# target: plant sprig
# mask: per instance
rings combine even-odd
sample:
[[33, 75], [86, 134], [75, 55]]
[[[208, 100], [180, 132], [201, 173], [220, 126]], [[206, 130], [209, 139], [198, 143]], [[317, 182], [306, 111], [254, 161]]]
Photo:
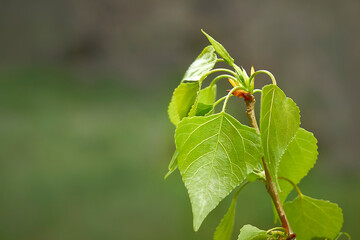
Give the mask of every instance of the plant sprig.
[[[287, 97], [279, 87], [272, 73], [266, 70], [255, 71], [252, 66], [249, 77], [244, 68], [238, 66], [225, 48], [217, 41], [202, 30], [210, 43], [189, 67], [179, 85], [174, 92], [168, 109], [169, 117], [176, 127], [175, 136], [176, 150], [170, 163], [168, 176], [178, 168], [190, 196], [194, 220], [194, 230], [197, 231], [208, 214], [239, 185], [239, 190], [235, 193], [229, 209], [217, 228], [213, 240], [230, 240], [233, 230], [236, 204], [240, 189], [252, 182], [257, 181], [264, 183], [273, 203], [275, 216], [281, 220], [282, 226], [265, 231], [247, 224], [241, 229], [237, 240], [274, 239], [296, 239], [300, 240], [321, 239], [334, 239], [340, 237], [343, 220], [341, 209], [334, 203], [309, 197], [303, 194], [297, 186], [315, 164], [317, 157], [317, 141], [313, 134], [300, 127], [300, 118], [299, 109], [293, 100]], [[246, 112], [251, 126], [244, 125], [226, 112], [228, 101], [232, 95], [244, 99], [247, 107]], [[220, 79], [227, 79], [232, 86], [226, 95], [216, 100], [217, 84]], [[255, 77], [259, 74], [267, 74], [273, 83], [260, 89], [254, 89]], [[260, 127], [255, 116], [255, 98], [253, 93], [261, 92]], [[288, 195], [295, 188], [299, 196], [291, 201], [287, 201]], [[217, 62], [226, 62], [232, 70], [225, 68], [214, 68]], [[208, 87], [202, 88], [204, 80], [214, 74], [220, 74], [212, 78]], [[214, 108], [223, 101], [222, 112], [215, 113]]]

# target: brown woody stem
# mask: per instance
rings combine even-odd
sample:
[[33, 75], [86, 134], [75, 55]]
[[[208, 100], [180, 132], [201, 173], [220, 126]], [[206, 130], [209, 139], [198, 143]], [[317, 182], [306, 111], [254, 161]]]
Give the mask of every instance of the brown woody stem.
[[249, 100], [245, 99], [246, 107], [247, 105], [246, 113], [250, 121], [252, 127], [256, 129], [257, 133], [261, 134], [260, 133], [260, 132], [255, 115], [254, 107], [256, 102], [254, 97], [255, 96], [251, 95], [252, 96], [247, 99]]
[[[266, 188], [272, 200], [277, 211], [277, 212], [282, 224], [282, 227], [285, 228], [288, 234], [289, 235], [293, 234], [289, 222], [287, 218], [280, 199], [277, 189], [270, 174], [269, 169], [263, 156], [262, 158], [263, 168], [264, 168], [266, 180]], [[256, 129], [256, 130], [260, 135], [260, 130], [258, 126], [257, 121], [255, 117], [255, 113], [254, 109], [255, 103], [255, 99], [253, 95], [247, 99], [245, 99], [246, 107], [247, 105], [246, 113], [250, 121], [252, 127]]]

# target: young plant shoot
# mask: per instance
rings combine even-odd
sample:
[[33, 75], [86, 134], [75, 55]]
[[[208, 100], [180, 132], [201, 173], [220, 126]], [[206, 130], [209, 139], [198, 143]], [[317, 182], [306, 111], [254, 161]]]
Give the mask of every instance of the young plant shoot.
[[[189, 67], [179, 85], [174, 91], [168, 110], [170, 121], [176, 126], [175, 137], [176, 150], [169, 165], [169, 170], [165, 178], [178, 168], [189, 195], [193, 214], [193, 227], [196, 232], [207, 216], [225, 197], [234, 192], [230, 206], [214, 233], [213, 240], [230, 240], [233, 232], [236, 203], [241, 190], [257, 180], [263, 183], [273, 203], [275, 218], [280, 220], [281, 225], [268, 230], [261, 230], [251, 225], [245, 225], [240, 230], [237, 240], [278, 240], [295, 239], [300, 240], [323, 239], [339, 239], [343, 222], [342, 210], [337, 204], [307, 196], [297, 186], [315, 164], [317, 157], [317, 141], [312, 133], [300, 127], [300, 112], [298, 106], [277, 85], [275, 78], [269, 71], [263, 70], [255, 71], [252, 66], [249, 76], [244, 68], [238, 66], [224, 47], [212, 37], [203, 31], [211, 45], [207, 46]], [[245, 111], [251, 126], [241, 123], [226, 111], [229, 98], [234, 96], [244, 100], [247, 107]], [[269, 76], [272, 83], [260, 89], [254, 89], [255, 75], [264, 74]], [[217, 83], [221, 80], [226, 80], [232, 88], [222, 97], [216, 99]], [[261, 92], [260, 115], [259, 122], [257, 122], [254, 109], [255, 105], [254, 93]], [[294, 188], [299, 196], [289, 201], [287, 196]], [[217, 62], [225, 62], [230, 68], [215, 68]], [[205, 80], [207, 87], [203, 88]]]

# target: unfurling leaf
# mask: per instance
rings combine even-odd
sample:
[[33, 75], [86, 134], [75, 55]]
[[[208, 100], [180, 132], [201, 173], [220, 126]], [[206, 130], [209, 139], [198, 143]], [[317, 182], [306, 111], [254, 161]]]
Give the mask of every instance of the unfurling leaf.
[[293, 139], [300, 125], [300, 118], [299, 109], [292, 99], [286, 97], [282, 90], [275, 85], [268, 85], [263, 88], [262, 92], [261, 107], [260, 126], [262, 146], [263, 148], [265, 160], [267, 164], [276, 187], [280, 190], [277, 177], [278, 171], [278, 166], [281, 158], [289, 144]]
[[186, 187], [187, 187], [191, 201], [194, 219], [194, 229], [197, 231], [204, 219], [218, 204], [225, 197], [246, 178], [247, 174], [256, 169], [260, 169], [262, 152], [261, 150], [260, 137], [253, 128], [248, 127], [241, 124], [231, 116], [223, 112], [205, 117], [194, 117], [184, 118], [179, 124], [176, 130], [175, 137], [176, 146], [179, 152], [178, 158], [177, 158], [179, 169]]
[[266, 231], [258, 229], [258, 228], [248, 224], [246, 225], [245, 225], [240, 229], [240, 233], [238, 237], [238, 240], [266, 240], [268, 236], [267, 237]]
[[298, 240], [310, 240], [314, 238], [325, 238], [334, 239], [339, 233], [341, 229], [343, 222], [343, 216], [341, 208], [336, 204], [328, 201], [315, 199], [303, 195], [299, 196], [292, 201], [284, 203], [284, 208], [288, 218], [291, 226], [297, 237], [295, 238]]
[[206, 31], [201, 30], [206, 37], [207, 37], [209, 41], [215, 49], [218, 54], [231, 66], [235, 65], [234, 64], [234, 60], [223, 46], [213, 38], [205, 32]]
[[205, 74], [212, 69], [216, 63], [217, 59], [217, 57], [215, 53], [215, 50], [213, 46], [209, 45], [210, 46], [205, 47], [203, 51], [202, 52], [190, 66], [186, 72], [184, 76], [182, 81], [199, 81], [204, 74]]
[[168, 109], [168, 114], [171, 121], [175, 126], [185, 117], [188, 116], [189, 111], [196, 101], [199, 89], [199, 82], [193, 82], [189, 83], [182, 83], [175, 89], [170, 103]]

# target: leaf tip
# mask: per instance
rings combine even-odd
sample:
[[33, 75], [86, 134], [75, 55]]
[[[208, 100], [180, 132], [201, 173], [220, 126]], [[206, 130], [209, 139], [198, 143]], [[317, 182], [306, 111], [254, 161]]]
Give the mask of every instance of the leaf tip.
[[212, 42], [210, 41], [215, 40], [213, 38], [202, 29], [201, 30], [201, 31], [207, 38], [210, 42], [211, 44]]
[[195, 210], [194, 206], [192, 202], [193, 207], [192, 212], [193, 210], [193, 229], [196, 233], [198, 231], [206, 217], [210, 211], [208, 212], [207, 213], [202, 211], [203, 212], [196, 211], [196, 208]]
[[165, 180], [171, 175], [172, 171], [168, 171], [164, 177], [164, 181]]
[[201, 222], [197, 221], [196, 221], [194, 218], [193, 228], [196, 233], [199, 229], [201, 224]]

